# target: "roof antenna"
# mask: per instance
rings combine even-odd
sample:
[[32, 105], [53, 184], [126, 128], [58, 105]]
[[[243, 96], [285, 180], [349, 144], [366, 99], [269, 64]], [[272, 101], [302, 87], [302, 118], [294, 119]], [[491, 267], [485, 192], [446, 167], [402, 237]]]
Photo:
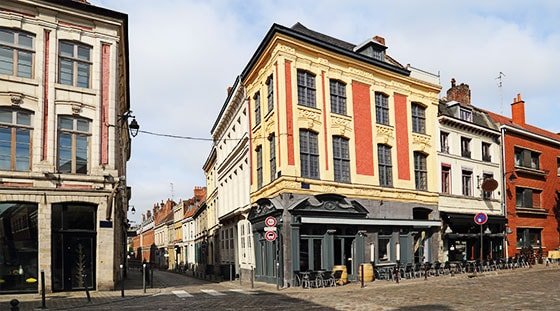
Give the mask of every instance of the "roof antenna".
[[506, 76], [503, 72], [499, 71], [499, 76], [495, 79], [499, 81], [498, 82], [497, 86], [498, 86], [500, 94], [500, 114], [503, 115], [503, 83], [502, 78]]
[[174, 186], [172, 182], [170, 184], [171, 196], [171, 200], [174, 201]]

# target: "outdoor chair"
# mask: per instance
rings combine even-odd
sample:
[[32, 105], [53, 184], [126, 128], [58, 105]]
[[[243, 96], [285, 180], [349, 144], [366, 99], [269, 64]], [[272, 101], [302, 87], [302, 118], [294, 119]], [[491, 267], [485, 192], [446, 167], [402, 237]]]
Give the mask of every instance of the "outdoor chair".
[[335, 286], [335, 279], [332, 272], [330, 271], [326, 271], [323, 273], [322, 280], [322, 286], [325, 287], [331, 287]]
[[300, 271], [294, 271], [294, 281], [293, 285], [298, 287], [301, 286], [302, 286], [302, 277], [300, 273]]
[[451, 266], [449, 261], [446, 261], [444, 264], [444, 265], [442, 269], [444, 275], [451, 274], [452, 270]]
[[414, 268], [412, 264], [411, 263], [407, 263], [404, 270], [404, 277], [408, 279], [414, 278]]
[[422, 277], [423, 270], [422, 268], [422, 264], [420, 263], [416, 263], [414, 266], [414, 272], [415, 278], [419, 278]]
[[343, 271], [341, 270], [335, 270], [333, 274], [332, 275], [334, 286], [339, 285], [341, 283], [341, 279]]

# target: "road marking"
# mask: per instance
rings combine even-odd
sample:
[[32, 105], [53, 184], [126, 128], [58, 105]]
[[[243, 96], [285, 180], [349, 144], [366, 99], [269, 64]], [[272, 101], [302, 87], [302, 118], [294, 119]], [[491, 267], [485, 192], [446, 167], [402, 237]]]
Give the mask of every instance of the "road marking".
[[225, 294], [220, 292], [215, 291], [217, 290], [208, 289], [210, 290], [201, 289], [201, 291], [212, 296], [225, 296]]
[[180, 291], [172, 291], [172, 293], [176, 295], [176, 296], [180, 298], [184, 298], [193, 297], [192, 295], [183, 290], [178, 290]]
[[248, 295], [253, 295], [258, 293], [251, 291], [246, 291], [242, 289], [230, 289], [230, 291], [243, 294]]

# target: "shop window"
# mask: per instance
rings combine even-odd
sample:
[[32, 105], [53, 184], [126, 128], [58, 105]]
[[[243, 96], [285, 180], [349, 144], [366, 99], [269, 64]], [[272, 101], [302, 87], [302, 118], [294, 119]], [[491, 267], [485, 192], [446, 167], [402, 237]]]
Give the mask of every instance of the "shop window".
[[389, 237], [381, 237], [379, 238], [378, 239], [378, 259], [381, 263], [382, 262], [390, 261], [391, 259], [390, 248], [391, 250], [391, 238]]
[[524, 247], [528, 247], [539, 248], [541, 245], [541, 234], [542, 228], [517, 228], [517, 247], [521, 248]]

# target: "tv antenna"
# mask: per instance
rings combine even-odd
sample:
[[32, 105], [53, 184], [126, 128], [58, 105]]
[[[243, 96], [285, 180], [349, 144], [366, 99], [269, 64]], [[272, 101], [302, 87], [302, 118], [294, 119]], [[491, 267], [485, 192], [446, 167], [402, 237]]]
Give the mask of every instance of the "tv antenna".
[[171, 200], [174, 201], [174, 186], [172, 182], [170, 184], [171, 196]]
[[497, 78], [494, 78], [498, 81], [497, 83], [498, 89], [499, 87], [500, 97], [500, 114], [503, 115], [503, 77], [507, 76], [502, 72], [500, 70], [499, 75]]

